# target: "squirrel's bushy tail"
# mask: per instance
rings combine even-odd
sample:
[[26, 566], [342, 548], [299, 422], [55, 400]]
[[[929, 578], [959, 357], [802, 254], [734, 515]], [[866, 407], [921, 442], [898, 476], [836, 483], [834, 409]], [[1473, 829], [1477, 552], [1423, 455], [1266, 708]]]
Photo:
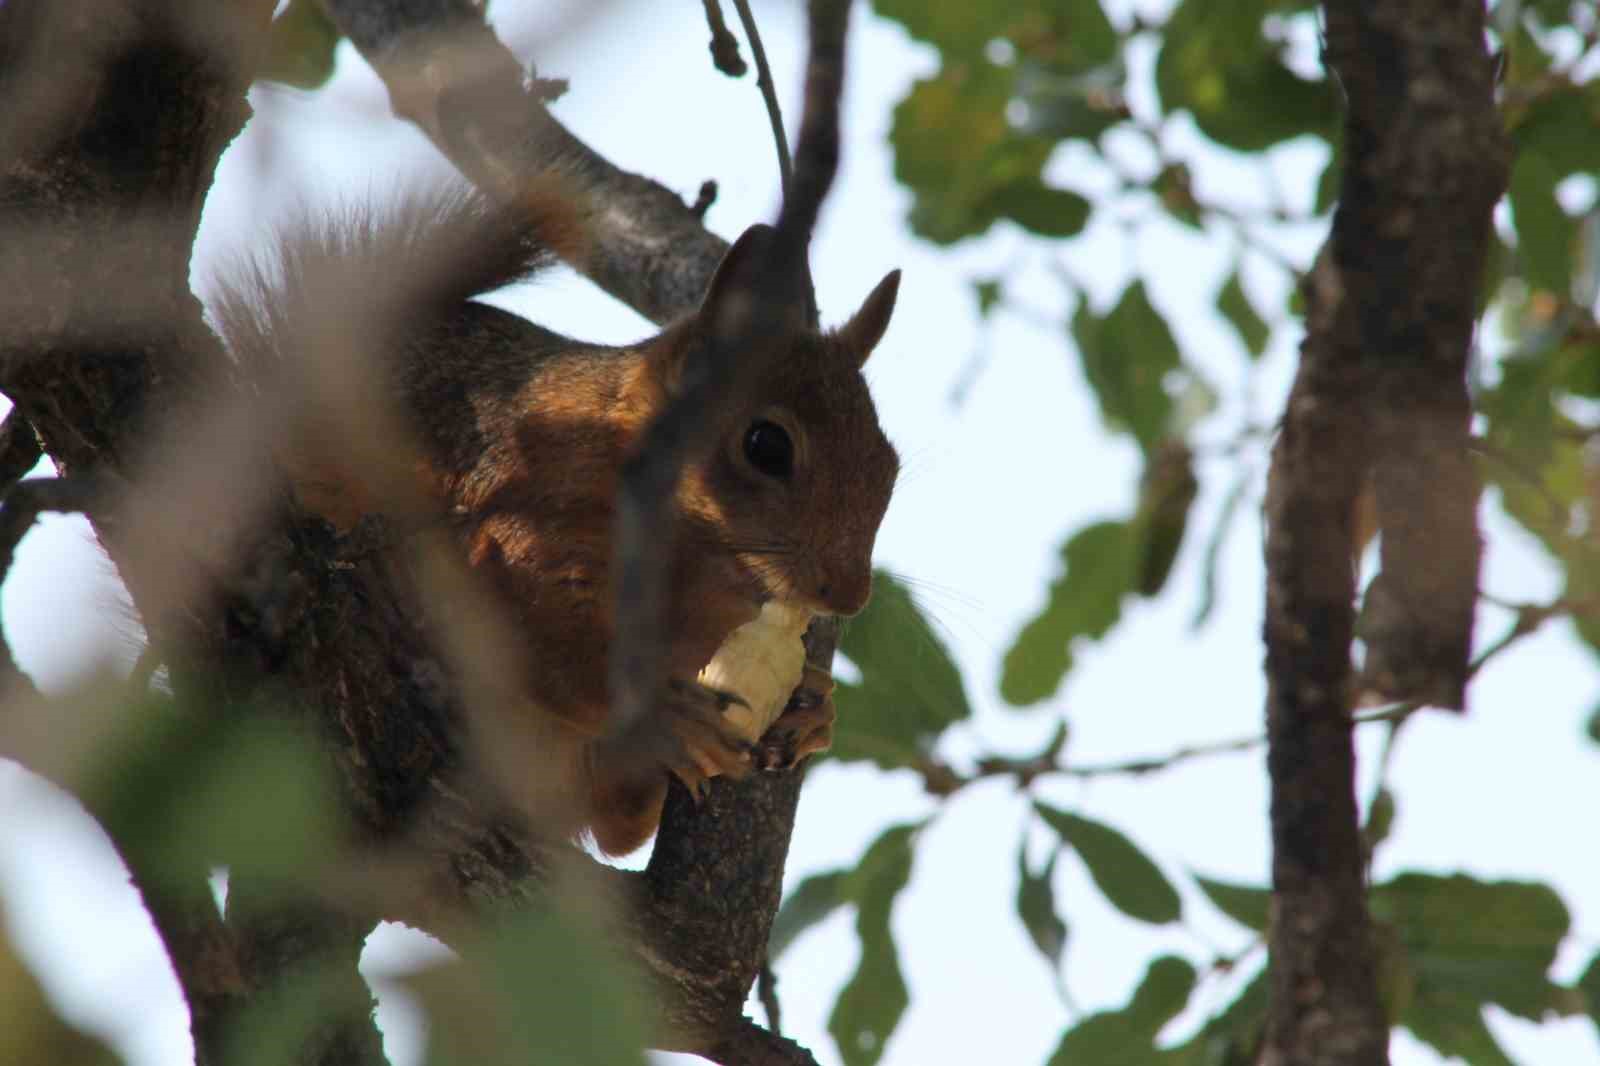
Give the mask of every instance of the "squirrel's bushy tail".
[[561, 258], [578, 262], [584, 255], [580, 205], [555, 176], [544, 182], [532, 182], [516, 203], [498, 205], [462, 182], [410, 186], [383, 204], [359, 203], [316, 211], [302, 209], [278, 230], [265, 252], [237, 264], [213, 280], [208, 305], [215, 324], [245, 380], [281, 372], [285, 361], [304, 357], [320, 362], [317, 350], [331, 333], [379, 347], [444, 320], [465, 301], [528, 277]]

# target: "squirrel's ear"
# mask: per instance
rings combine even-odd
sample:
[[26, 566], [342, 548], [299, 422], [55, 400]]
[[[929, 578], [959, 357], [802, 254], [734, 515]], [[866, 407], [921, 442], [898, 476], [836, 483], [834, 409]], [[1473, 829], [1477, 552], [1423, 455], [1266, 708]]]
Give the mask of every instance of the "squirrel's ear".
[[857, 353], [859, 362], [863, 364], [884, 335], [895, 305], [901, 273], [898, 269], [889, 272], [871, 292], [858, 310], [837, 332], [837, 336], [853, 351]]
[[[737, 308], [740, 302], [759, 298], [762, 275], [776, 249], [776, 231], [771, 225], [755, 224], [746, 229], [725, 254], [712, 279], [699, 311], [702, 320], [709, 323]], [[805, 307], [787, 300], [784, 305], [772, 309], [780, 318], [771, 324], [776, 331], [799, 331], [805, 324]]]

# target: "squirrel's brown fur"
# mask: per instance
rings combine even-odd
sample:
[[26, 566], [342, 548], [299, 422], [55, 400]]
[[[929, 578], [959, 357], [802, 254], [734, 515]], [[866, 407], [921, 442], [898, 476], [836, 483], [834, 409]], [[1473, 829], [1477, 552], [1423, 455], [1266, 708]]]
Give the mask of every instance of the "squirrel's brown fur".
[[[578, 789], [579, 819], [608, 853], [631, 851], [654, 832], [667, 779], [621, 772], [606, 755], [607, 654], [612, 632], [611, 539], [619, 472], [643, 430], [671, 396], [683, 364], [722, 301], [744, 298], [767, 242], [757, 226], [730, 249], [699, 310], [637, 345], [609, 347], [568, 339], [471, 298], [544, 265], [555, 252], [582, 255], [572, 207], [558, 196], [532, 197], [512, 210], [493, 209], [470, 192], [412, 193], [385, 215], [364, 212], [294, 229], [278, 245], [277, 259], [214, 301], [214, 313], [237, 360], [283, 363], [292, 350], [321, 343], [315, 321], [362, 319], [399, 358], [379, 370], [394, 391], [417, 452], [387, 458], [451, 516], [467, 559], [515, 620], [530, 703], [549, 718], [547, 764], [529, 769]], [[767, 599], [795, 600], [819, 612], [850, 614], [862, 609], [869, 593], [871, 548], [898, 470], [897, 457], [881, 431], [860, 368], [886, 328], [899, 281], [892, 272], [844, 326], [829, 333], [776, 323], [770, 341], [785, 349], [742, 409], [716, 412], [718, 445], [679, 478], [667, 624], [670, 683], [652, 720], [667, 768], [691, 778], [707, 767], [738, 773], [748, 754], [706, 720], [709, 694], [691, 681], [733, 629], [752, 619]], [[346, 527], [383, 497], [315, 431], [316, 417], [307, 417], [282, 457], [303, 504]], [[780, 426], [792, 447], [792, 467], [783, 477], [757, 468], [746, 451], [754, 425]], [[338, 277], [337, 294], [317, 278]]]

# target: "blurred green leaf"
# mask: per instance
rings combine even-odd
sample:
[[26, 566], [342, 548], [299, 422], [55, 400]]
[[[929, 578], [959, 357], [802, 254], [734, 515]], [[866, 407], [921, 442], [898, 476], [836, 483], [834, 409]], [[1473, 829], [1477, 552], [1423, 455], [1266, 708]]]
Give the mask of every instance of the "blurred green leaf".
[[119, 743], [105, 745], [104, 761], [85, 791], [87, 803], [145, 878], [171, 876], [180, 887], [219, 864], [232, 867], [238, 874], [277, 881], [313, 873], [319, 861], [333, 851], [337, 802], [314, 744], [267, 708], [240, 706], [194, 713], [166, 697], [152, 696], [131, 705], [125, 713], [125, 734]]
[[1181, 918], [1181, 902], [1177, 893], [1160, 869], [1122, 833], [1104, 824], [1037, 802], [1035, 808], [1043, 819], [1075, 850], [1098, 888], [1115, 907], [1130, 917], [1153, 924], [1169, 923]]
[[1509, 196], [1517, 237], [1518, 260], [1523, 275], [1531, 285], [1563, 298], [1571, 288], [1574, 225], [1555, 199], [1555, 186], [1560, 176], [1547, 159], [1538, 152], [1519, 153], [1513, 165], [1509, 188]]
[[844, 624], [838, 648], [861, 670], [860, 683], [839, 682], [833, 696], [838, 714], [832, 749], [833, 756], [844, 760], [870, 759], [885, 768], [905, 765], [922, 757], [946, 727], [971, 715], [959, 668], [905, 587], [889, 573], [876, 572], [872, 598], [864, 612]]
[[1233, 884], [1195, 875], [1195, 880], [1210, 901], [1227, 916], [1245, 927], [1258, 932], [1265, 932], [1268, 924], [1271, 898], [1271, 890], [1267, 888]]
[[462, 960], [435, 966], [406, 980], [427, 1011], [428, 1061], [432, 1066], [478, 1066], [485, 1063], [560, 1063], [575, 1066], [619, 1066], [645, 1063], [646, 1015], [642, 993], [604, 948], [607, 939], [574, 913], [543, 910], [519, 913], [488, 931]]
[[849, 901], [844, 891], [844, 883], [849, 871], [834, 870], [812, 875], [804, 879], [785, 897], [775, 918], [770, 931], [767, 955], [769, 961], [776, 961], [796, 938], [813, 926], [821, 922]]
[[1539, 93], [1510, 131], [1519, 161], [1524, 154], [1536, 155], [1556, 178], [1575, 173], [1592, 173], [1600, 170], [1600, 140], [1595, 134], [1600, 125], [1600, 84], [1592, 83], [1580, 86], [1569, 86]]
[[307, 90], [317, 89], [330, 80], [335, 70], [337, 46], [342, 36], [316, 0], [292, 0], [272, 23], [258, 77]]
[[1144, 1063], [1161, 1064], [1169, 1060], [1169, 1054], [1156, 1050], [1154, 1042], [1162, 1027], [1184, 1009], [1196, 983], [1196, 971], [1186, 960], [1172, 956], [1163, 956], [1152, 962], [1129, 1004], [1121, 1010], [1091, 1014], [1066, 1032], [1047, 1066], [1084, 1066], [1088, 1064], [1115, 1064], [1119, 1066], [1137, 1066]]
[[869, 848], [858, 867], [847, 876], [843, 888], [857, 906], [857, 932], [862, 952], [856, 970], [838, 996], [829, 1020], [829, 1030], [847, 1066], [870, 1066], [878, 1061], [909, 1001], [890, 926], [891, 911], [896, 897], [909, 880], [913, 859], [913, 840], [922, 823], [892, 827], [883, 833]]
[[1288, 69], [1260, 30], [1267, 9], [1263, 0], [1239, 0], [1222, 6], [1208, 0], [1183, 0], [1166, 23], [1156, 67], [1156, 84], [1165, 110], [1188, 110], [1204, 133], [1218, 143], [1242, 151], [1260, 151], [1301, 133], [1331, 138], [1337, 118], [1335, 97], [1327, 81], [1306, 81]]
[[1591, 712], [1587, 722], [1586, 731], [1590, 740], [1595, 743], [1600, 744], [1600, 707], [1597, 708]]
[[936, 76], [917, 82], [895, 109], [890, 139], [895, 151], [895, 176], [915, 194], [910, 220], [914, 232], [930, 240], [945, 244], [983, 232], [1007, 213], [1007, 192], [1022, 183], [1037, 182], [1054, 142], [1013, 129], [1005, 113], [1013, 92], [1013, 72], [980, 58], [948, 65]]
[[1546, 976], [1570, 925], [1566, 907], [1547, 885], [1519, 882], [1484, 882], [1461, 874], [1447, 877], [1409, 873], [1371, 889], [1370, 907], [1386, 954], [1400, 955], [1394, 962], [1379, 962], [1387, 970], [1404, 967], [1410, 987], [1400, 999], [1398, 1022], [1445, 1055], [1458, 1055], [1474, 1063], [1507, 1061], [1482, 1022], [1482, 1008], [1491, 1002], [1518, 1016], [1536, 1021], [1563, 1002], [1567, 995]]
[[1584, 997], [1585, 1009], [1591, 1018], [1600, 1026], [1600, 953], [1593, 957], [1582, 975], [1576, 983], [1576, 988]]
[[927, 3], [922, 0], [873, 0], [878, 14], [901, 23], [910, 35], [934, 45], [946, 54], [947, 61], [976, 57], [997, 39], [1008, 39], [1019, 53], [1063, 72], [1073, 72], [1111, 61], [1118, 51], [1120, 40], [1097, 0], [1061, 0], [1045, 5], [1017, 0], [996, 0], [980, 4]]
[[1072, 319], [1072, 329], [1087, 380], [1095, 394], [1105, 421], [1112, 427], [1130, 432], [1147, 453], [1168, 433], [1174, 403], [1166, 390], [1166, 377], [1180, 366], [1180, 352], [1164, 317], [1151, 305], [1141, 281], [1130, 284], [1113, 310], [1102, 318], [1091, 311], [1084, 300]]
[[974, 56], [980, 54], [989, 42], [1004, 35], [1012, 22], [1032, 5], [1016, 0], [995, 0], [989, 3], [968, 4], [927, 3], [922, 0], [874, 0], [873, 6], [879, 15], [899, 22], [911, 35], [955, 56]]
[[1037, 875], [1028, 868], [1025, 839], [1018, 852], [1019, 885], [1016, 901], [1017, 913], [1034, 944], [1049, 963], [1053, 973], [1058, 966], [1067, 941], [1068, 927], [1056, 910], [1052, 882], [1053, 875], [1060, 852], [1059, 848], [1053, 850], [1043, 869]]
[[1046, 187], [1037, 178], [1014, 182], [994, 194], [1004, 216], [1037, 235], [1057, 238], [1073, 236], [1082, 230], [1089, 216], [1090, 203], [1074, 192]]
[[1378, 789], [1369, 809], [1363, 832], [1364, 842], [1369, 849], [1375, 849], [1387, 839], [1392, 830], [1397, 808], [1393, 792], [1386, 787]]
[[1165, 584], [1184, 538], [1192, 506], [1198, 491], [1198, 481], [1194, 472], [1192, 451], [1181, 441], [1168, 439], [1148, 459], [1141, 482], [1139, 502], [1135, 520], [1140, 542], [1135, 589], [1141, 596], [1152, 597], [1158, 594]]
[[1443, 1056], [1460, 1060], [1473, 1066], [1516, 1066], [1515, 1062], [1507, 1056], [1487, 1027], [1480, 1009], [1469, 1004], [1452, 1003], [1447, 1001], [1415, 1007], [1408, 1013], [1405, 1025], [1416, 1038], [1429, 1045]]
[[1000, 684], [1001, 695], [1011, 704], [1021, 706], [1038, 703], [1053, 694], [1073, 664], [1073, 642], [1079, 638], [1099, 638], [1120, 618], [1123, 598], [1132, 591], [1137, 575], [1139, 537], [1131, 522], [1100, 522], [1076, 532], [1063, 547], [1064, 574], [1052, 583], [1044, 609], [1025, 626], [1005, 656]]
[[1262, 318], [1248, 298], [1244, 291], [1239, 273], [1236, 269], [1221, 288], [1217, 300], [1217, 308], [1236, 330], [1252, 359], [1258, 358], [1264, 351], [1271, 334], [1271, 328]]

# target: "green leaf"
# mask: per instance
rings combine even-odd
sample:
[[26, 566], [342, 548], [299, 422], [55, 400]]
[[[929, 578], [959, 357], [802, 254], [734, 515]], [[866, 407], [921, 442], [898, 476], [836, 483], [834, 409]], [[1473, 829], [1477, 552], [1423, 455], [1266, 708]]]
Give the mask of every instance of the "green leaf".
[[1181, 958], [1166, 955], [1153, 961], [1129, 1004], [1121, 1010], [1089, 1015], [1067, 1032], [1048, 1062], [1048, 1066], [1084, 1066], [1088, 1064], [1115, 1064], [1121, 1066], [1155, 1065], [1168, 1061], [1169, 1055], [1156, 1049], [1154, 1042], [1161, 1028], [1183, 1010], [1196, 984], [1196, 974], [1193, 966]]
[[1130, 917], [1153, 924], [1169, 923], [1181, 918], [1181, 902], [1177, 893], [1160, 869], [1122, 833], [1102, 823], [1042, 804], [1035, 804], [1038, 813], [1078, 854], [1096, 885], [1112, 904]]
[[1199, 486], [1193, 470], [1193, 452], [1179, 440], [1167, 440], [1148, 459], [1141, 481], [1139, 505], [1134, 522], [1139, 534], [1139, 554], [1135, 589], [1140, 595], [1148, 598], [1157, 595], [1165, 584], [1184, 538], [1192, 505]]
[[1058, 966], [1067, 941], [1068, 926], [1056, 911], [1052, 883], [1052, 878], [1060, 852], [1058, 848], [1053, 851], [1045, 866], [1037, 875], [1028, 868], [1025, 839], [1018, 852], [1019, 887], [1016, 899], [1017, 913], [1034, 944], [1049, 963], [1053, 973]]
[[1587, 723], [1586, 730], [1589, 740], [1600, 745], [1600, 707], [1598, 707], [1590, 713]]
[[1014, 705], [1022, 706], [1037, 703], [1053, 695], [1073, 663], [1073, 642], [1079, 638], [1099, 638], [1120, 618], [1123, 598], [1132, 591], [1137, 575], [1139, 536], [1132, 522], [1100, 522], [1078, 531], [1065, 544], [1062, 551], [1065, 573], [1051, 584], [1045, 608], [1025, 626], [1005, 656], [1000, 684], [1001, 696]]
[[1218, 143], [1242, 151], [1259, 151], [1302, 133], [1331, 138], [1337, 119], [1336, 100], [1327, 80], [1307, 81], [1290, 71], [1278, 56], [1277, 47], [1263, 38], [1260, 25], [1266, 13], [1264, 0], [1238, 0], [1221, 6], [1210, 0], [1183, 0], [1166, 23], [1156, 67], [1156, 83], [1164, 110], [1188, 109], [1203, 132]]
[[84, 791], [87, 804], [146, 878], [173, 877], [179, 889], [217, 865], [228, 865], [242, 876], [277, 881], [296, 878], [333, 852], [336, 798], [311, 741], [267, 708], [242, 706], [196, 712], [166, 697], [153, 695], [129, 705], [121, 716], [122, 739], [104, 746], [102, 760]]
[[1074, 192], [1045, 187], [1038, 179], [1027, 179], [998, 190], [993, 195], [1003, 216], [1040, 236], [1063, 238], [1073, 236], [1082, 230], [1090, 214], [1090, 203]]
[[829, 1020], [829, 1030], [847, 1066], [870, 1066], [881, 1058], [886, 1044], [909, 1002], [890, 926], [891, 911], [896, 896], [909, 880], [913, 859], [912, 843], [921, 823], [891, 827], [872, 844], [856, 869], [845, 878], [844, 890], [857, 906], [857, 931], [862, 953], [856, 970], [840, 993]]
[[896, 107], [890, 137], [895, 153], [895, 177], [915, 195], [910, 220], [914, 232], [937, 243], [949, 243], [982, 233], [1007, 213], [1005, 190], [1025, 182], [1037, 182], [1055, 141], [1016, 130], [1005, 115], [1014, 91], [1013, 72], [981, 58], [947, 65], [937, 76], [919, 81]]
[[1534, 151], [1518, 155], [1513, 165], [1509, 188], [1509, 198], [1518, 239], [1518, 260], [1524, 277], [1531, 285], [1565, 298], [1571, 286], [1574, 224], [1555, 199], [1555, 187], [1560, 175], [1545, 157]]
[[1584, 998], [1586, 1011], [1596, 1023], [1600, 1025], [1600, 954], [1596, 954], [1575, 985]]
[[292, 0], [286, 9], [272, 22], [258, 77], [307, 90], [319, 88], [332, 78], [336, 64], [336, 51], [341, 35], [316, 0]]
[[955, 56], [971, 57], [980, 54], [989, 42], [1004, 35], [1013, 20], [1030, 5], [1013, 0], [1006, 0], [977, 4], [928, 3], [923, 0], [874, 0], [873, 6], [879, 15], [900, 22], [909, 34]]
[[767, 955], [769, 961], [776, 961], [801, 934], [827, 918], [836, 910], [849, 901], [843, 889], [848, 870], [834, 870], [809, 876], [800, 882], [784, 899], [771, 927]]
[[1392, 829], [1396, 811], [1396, 802], [1393, 792], [1386, 787], [1378, 789], [1369, 809], [1363, 832], [1364, 841], [1368, 849], [1375, 849], [1387, 839]]
[[885, 768], [905, 765], [922, 757], [946, 727], [971, 715], [959, 668], [905, 587], [891, 575], [880, 571], [874, 574], [873, 596], [866, 609], [843, 626], [839, 648], [861, 671], [860, 683], [839, 683], [833, 696], [838, 714], [831, 754], [843, 760], [870, 759]]
[[1540, 92], [1511, 131], [1518, 159], [1527, 153], [1539, 156], [1557, 178], [1574, 173], [1590, 173], [1600, 169], [1600, 140], [1594, 133], [1600, 125], [1600, 87], [1592, 84]]
[[1217, 308], [1238, 333], [1252, 359], [1259, 358], [1264, 351], [1271, 334], [1271, 328], [1261, 317], [1244, 292], [1239, 273], [1236, 269], [1221, 288], [1217, 300]]
[[1211, 902], [1227, 916], [1245, 927], [1258, 932], [1265, 932], [1268, 925], [1272, 890], [1262, 887], [1237, 885], [1195, 875], [1196, 882]]
[[1096, 315], [1082, 302], [1072, 320], [1072, 329], [1087, 380], [1095, 394], [1105, 421], [1112, 427], [1130, 432], [1147, 453], [1168, 433], [1174, 403], [1166, 390], [1166, 377], [1180, 366], [1180, 351], [1163, 316], [1151, 305], [1141, 281], [1129, 285], [1114, 309], [1103, 318]]
[[937, 46], [949, 60], [977, 57], [995, 39], [1008, 38], [1022, 55], [1051, 65], [1060, 72], [1073, 72], [1110, 61], [1120, 48], [1120, 40], [1097, 0], [1062, 0], [1046, 5], [1017, 0], [991, 0], [985, 3], [928, 3], [924, 0], [873, 0], [878, 14], [901, 23], [912, 36]]
[[428, 1062], [444, 1066], [472, 1066], [479, 1063], [560, 1063], [575, 1066], [619, 1066], [645, 1063], [646, 1015], [642, 991], [604, 947], [605, 937], [577, 916], [578, 908], [521, 912], [486, 932], [462, 960], [427, 969], [406, 981], [428, 1010]]
[[1475, 1012], [1484, 1004], [1493, 1003], [1521, 1017], [1536, 1020], [1559, 999], [1559, 991], [1546, 976], [1570, 924], [1565, 905], [1547, 885], [1522, 882], [1483, 882], [1461, 874], [1447, 877], [1410, 873], [1373, 888], [1370, 898], [1373, 917], [1390, 931], [1404, 955], [1416, 982], [1409, 1009], [1397, 1020], [1417, 1031], [1414, 1020], [1427, 1031], [1462, 1031], [1461, 1039], [1469, 1039], [1476, 1030], [1454, 1014], [1441, 1012], [1441, 1004], [1456, 1004]]
[[1445, 1001], [1415, 1007], [1408, 1013], [1405, 1025], [1417, 1039], [1431, 1046], [1444, 1057], [1458, 1059], [1473, 1066], [1516, 1066], [1515, 1062], [1507, 1056], [1487, 1027], [1479, 1007]]

